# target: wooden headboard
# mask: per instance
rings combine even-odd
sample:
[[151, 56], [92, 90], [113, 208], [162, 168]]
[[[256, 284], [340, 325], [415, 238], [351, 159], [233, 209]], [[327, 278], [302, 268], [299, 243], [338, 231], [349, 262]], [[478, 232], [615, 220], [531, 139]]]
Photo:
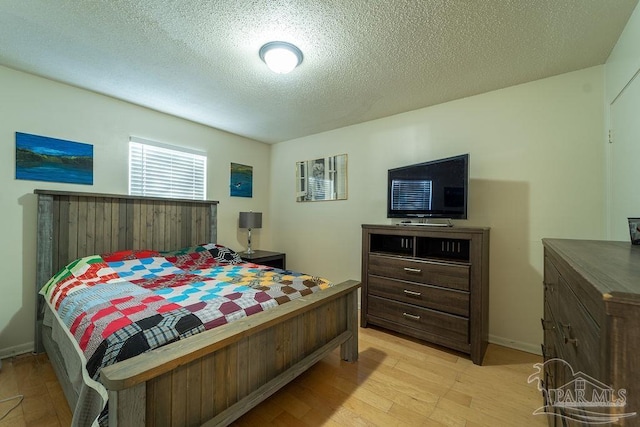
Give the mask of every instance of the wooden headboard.
[[44, 313], [44, 299], [38, 294], [41, 287], [57, 272], [75, 259], [90, 255], [129, 249], [171, 250], [211, 242], [217, 242], [217, 201], [188, 200], [74, 192], [34, 190], [38, 197], [36, 272], [36, 288], [37, 302], [35, 340], [35, 352], [42, 352], [41, 330]]

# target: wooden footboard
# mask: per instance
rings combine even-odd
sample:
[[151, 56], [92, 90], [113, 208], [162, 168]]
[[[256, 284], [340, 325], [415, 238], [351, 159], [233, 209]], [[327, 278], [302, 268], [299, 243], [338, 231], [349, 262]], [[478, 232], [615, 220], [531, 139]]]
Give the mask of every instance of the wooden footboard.
[[131, 359], [104, 368], [101, 373], [101, 381], [109, 391], [109, 426], [171, 425], [178, 426], [204, 425], [208, 426], [227, 425], [270, 396], [340, 345], [342, 359], [352, 362], [358, 358], [357, 321], [357, 289], [361, 283], [350, 280], [318, 293], [292, 301], [278, 307], [145, 353]]

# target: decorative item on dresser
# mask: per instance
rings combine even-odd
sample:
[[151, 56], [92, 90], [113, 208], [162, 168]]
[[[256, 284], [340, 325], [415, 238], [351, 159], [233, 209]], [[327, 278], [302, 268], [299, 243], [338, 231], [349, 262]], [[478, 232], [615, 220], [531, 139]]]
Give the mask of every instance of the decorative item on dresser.
[[264, 265], [276, 268], [282, 269], [282, 270], [286, 269], [286, 253], [268, 251], [262, 250], [254, 250], [251, 254], [243, 253], [239, 254], [242, 260], [256, 264]]
[[631, 243], [635, 245], [640, 245], [640, 218], [628, 218], [628, 222], [630, 234]]
[[[574, 425], [586, 425], [575, 420], [593, 417], [611, 421], [607, 425], [631, 426], [640, 425], [640, 374], [638, 370], [640, 347], [640, 247], [623, 242], [551, 239], [543, 239], [544, 253], [544, 318], [542, 322], [544, 333], [543, 355], [545, 360], [542, 387], [544, 402], [549, 417], [549, 426]], [[558, 390], [567, 396], [566, 389], [581, 380], [585, 405], [568, 408], [557, 405]], [[618, 398], [626, 399], [625, 405], [617, 407], [608, 406], [604, 403], [614, 402]], [[595, 388], [595, 395], [588, 387]]]
[[489, 254], [489, 228], [405, 226], [387, 225], [362, 225], [363, 233], [361, 323], [362, 327], [373, 324], [469, 354], [474, 364], [481, 364], [488, 342]]

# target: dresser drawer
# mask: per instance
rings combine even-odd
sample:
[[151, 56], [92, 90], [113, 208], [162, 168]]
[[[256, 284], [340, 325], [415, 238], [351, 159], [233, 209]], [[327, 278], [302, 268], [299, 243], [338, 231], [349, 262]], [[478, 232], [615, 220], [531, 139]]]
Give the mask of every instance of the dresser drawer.
[[557, 323], [556, 330], [558, 351], [572, 367], [575, 372], [580, 371], [595, 378], [600, 378], [600, 329], [596, 323], [561, 276], [559, 276], [559, 297], [562, 302], [562, 308], [552, 313]]
[[545, 299], [544, 306], [544, 318], [541, 320], [544, 337], [543, 335], [544, 342], [542, 350], [543, 350], [543, 356], [545, 361], [554, 358], [559, 357], [557, 353], [557, 344], [560, 340], [557, 336], [557, 329], [558, 325], [553, 315], [548, 302]]
[[427, 330], [432, 334], [444, 337], [448, 340], [469, 343], [469, 319], [413, 305], [374, 296], [370, 296], [369, 301], [369, 314], [395, 323], [417, 329], [422, 329]]
[[465, 291], [469, 291], [469, 266], [462, 264], [444, 264], [436, 262], [422, 261], [417, 260], [376, 255], [369, 255], [368, 273], [373, 275], [392, 278]]
[[560, 275], [552, 261], [547, 257], [545, 255], [544, 262], [544, 300], [549, 306], [550, 311], [555, 314], [559, 311], [559, 281]]
[[469, 293], [467, 292], [437, 287], [411, 282], [407, 282], [370, 275], [368, 278], [368, 284], [369, 294], [377, 296], [442, 311], [449, 313], [467, 317], [469, 316]]

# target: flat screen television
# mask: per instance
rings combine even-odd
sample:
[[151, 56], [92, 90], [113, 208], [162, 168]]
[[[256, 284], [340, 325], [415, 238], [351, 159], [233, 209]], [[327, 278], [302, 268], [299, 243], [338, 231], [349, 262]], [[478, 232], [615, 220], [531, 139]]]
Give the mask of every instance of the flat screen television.
[[441, 159], [388, 170], [388, 191], [387, 218], [434, 218], [467, 219], [467, 205], [469, 153], [457, 156]]

